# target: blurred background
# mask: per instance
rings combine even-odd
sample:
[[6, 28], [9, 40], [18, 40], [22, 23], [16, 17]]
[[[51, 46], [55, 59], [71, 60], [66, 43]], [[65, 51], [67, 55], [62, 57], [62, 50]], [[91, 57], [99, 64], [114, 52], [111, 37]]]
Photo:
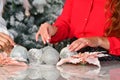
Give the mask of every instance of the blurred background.
[[[42, 43], [41, 39], [41, 37], [37, 43], [35, 40], [35, 35], [38, 30], [40, 25], [45, 22], [53, 23], [55, 19], [59, 16], [62, 10], [64, 2], [64, 0], [8, 0], [4, 1], [5, 5], [4, 6], [3, 17], [6, 21], [8, 30], [9, 30], [10, 34], [12, 34], [16, 43], [26, 47], [28, 50], [32, 48], [40, 48], [46, 46]], [[55, 46], [54, 47], [58, 50], [59, 50], [63, 47], [66, 46], [67, 42], [67, 40], [64, 41], [59, 43]]]

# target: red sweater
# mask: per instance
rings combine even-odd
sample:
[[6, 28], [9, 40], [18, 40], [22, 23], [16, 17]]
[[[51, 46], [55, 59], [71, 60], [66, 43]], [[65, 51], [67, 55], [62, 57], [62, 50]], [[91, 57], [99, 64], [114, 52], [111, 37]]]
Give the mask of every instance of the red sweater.
[[[57, 27], [58, 27], [58, 31], [55, 36], [52, 37], [51, 42], [53, 43], [61, 41], [68, 38], [72, 38], [74, 37], [78, 38], [85, 37], [100, 36], [104, 36], [105, 30], [108, 26], [106, 26], [106, 19], [108, 18], [105, 13], [105, 7], [104, 9], [106, 1], [107, 0], [66, 0], [62, 13], [57, 19], [53, 25]], [[110, 47], [109, 51], [111, 55], [112, 54], [115, 55], [120, 56], [120, 38], [112, 37], [108, 37], [108, 39], [110, 43]]]

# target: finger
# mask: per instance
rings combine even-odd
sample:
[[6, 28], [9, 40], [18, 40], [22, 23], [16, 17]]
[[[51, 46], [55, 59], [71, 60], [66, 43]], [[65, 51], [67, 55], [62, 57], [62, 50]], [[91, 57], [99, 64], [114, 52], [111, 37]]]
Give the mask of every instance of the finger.
[[[46, 36], [44, 30], [40, 32], [40, 29], [36, 34], [36, 40], [37, 42], [40, 35], [41, 37], [41, 38], [44, 44], [46, 44], [46, 39], [47, 41]], [[41, 36], [41, 34], [42, 34], [42, 35]]]
[[41, 28], [41, 34], [42, 32], [45, 36], [46, 37], [49, 39], [50, 37], [50, 26], [44, 26], [42, 30]]
[[45, 34], [48, 40], [50, 40], [53, 33], [53, 27], [48, 23], [44, 23], [42, 26], [44, 30], [40, 30], [43, 31], [44, 31]]
[[14, 47], [15, 43], [10, 36], [7, 35], [3, 33], [1, 33], [0, 36], [1, 36], [9, 41], [11, 44], [12, 45], [13, 45]]
[[11, 37], [3, 33], [3, 34], [0, 35], [5, 38], [5, 39], [9, 41], [10, 44], [14, 46], [15, 44], [15, 43]]
[[44, 30], [39, 33], [41, 36], [41, 38], [44, 44], [46, 44], [46, 38]]
[[46, 40], [44, 36], [41, 36], [41, 38], [44, 44], [46, 44]]
[[41, 35], [44, 41], [45, 42], [49, 42], [51, 38], [50, 33], [49, 35], [49, 30], [47, 26], [46, 26], [42, 29], [41, 30]]
[[46, 42], [50, 42], [51, 37], [49, 33], [47, 32], [45, 32], [43, 36], [44, 36]]
[[49, 43], [51, 38], [50, 35], [46, 34], [44, 34], [43, 33], [42, 38], [44, 42], [44, 44]]
[[36, 34], [36, 40], [37, 42], [40, 35], [40, 33], [39, 30]]
[[7, 46], [11, 45], [9, 41], [10, 40], [5, 39], [4, 37], [0, 36], [0, 40], [2, 44], [1, 45], [5, 44]]
[[2, 50], [2, 46], [0, 44], [0, 50]]
[[41, 25], [37, 33], [36, 34], [36, 40], [37, 42], [40, 35], [42, 36], [43, 43], [44, 42], [46, 42], [45, 39], [48, 35], [48, 33], [47, 26], [44, 24], [46, 23], [42, 24]]
[[44, 44], [46, 44], [46, 37], [45, 39], [44, 35], [40, 35], [40, 34], [39, 31], [36, 35], [36, 41], [38, 41], [39, 36], [41, 36], [41, 38]]
[[5, 48], [4, 51], [5, 52], [6, 52], [9, 57], [11, 51], [13, 47], [11, 46], [9, 46]]
[[79, 43], [75, 42], [73, 42], [69, 47], [70, 52], [71, 51], [75, 51], [75, 49], [80, 45], [80, 41]]
[[0, 45], [2, 50], [6, 49], [4, 48], [8, 46], [2, 41], [0, 41]]
[[82, 43], [74, 50], [76, 51], [80, 50], [82, 48], [87, 46], [87, 44], [86, 43]]
[[40, 35], [42, 34], [40, 32], [41, 28], [40, 30], [41, 26], [41, 24], [38, 31], [36, 34], [36, 41], [38, 41]]

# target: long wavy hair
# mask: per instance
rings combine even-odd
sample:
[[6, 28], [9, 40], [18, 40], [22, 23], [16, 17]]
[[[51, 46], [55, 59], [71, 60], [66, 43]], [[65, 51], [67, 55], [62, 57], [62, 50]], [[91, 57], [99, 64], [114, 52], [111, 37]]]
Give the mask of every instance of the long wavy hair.
[[111, 36], [120, 37], [120, 0], [107, 0], [106, 9], [109, 10], [111, 15], [109, 19], [108, 20], [109, 24], [110, 22], [108, 29], [107, 27], [105, 35], [107, 36]]

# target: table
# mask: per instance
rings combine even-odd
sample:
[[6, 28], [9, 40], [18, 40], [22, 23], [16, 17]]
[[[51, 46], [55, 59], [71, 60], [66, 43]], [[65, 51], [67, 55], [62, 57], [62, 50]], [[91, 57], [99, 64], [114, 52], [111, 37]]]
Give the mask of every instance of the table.
[[39, 65], [37, 66], [33, 65], [26, 68], [26, 67], [11, 66], [5, 67], [0, 67], [0, 80], [120, 80], [120, 61], [101, 61], [101, 68], [98, 67], [93, 65], [88, 64], [84, 65], [78, 64], [77, 65], [71, 64], [63, 64], [62, 66], [48, 65]]

